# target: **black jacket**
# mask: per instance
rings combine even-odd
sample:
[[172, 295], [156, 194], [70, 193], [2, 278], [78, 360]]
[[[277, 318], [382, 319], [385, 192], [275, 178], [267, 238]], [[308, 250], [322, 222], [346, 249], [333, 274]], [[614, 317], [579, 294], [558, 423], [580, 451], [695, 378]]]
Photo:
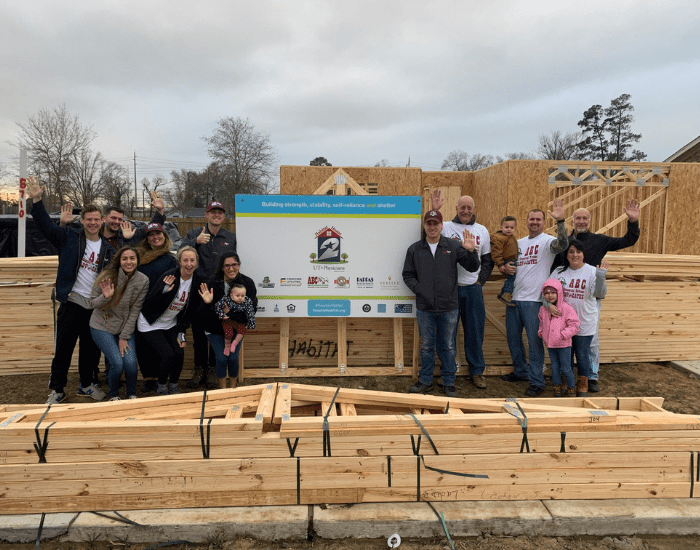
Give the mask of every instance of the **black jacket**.
[[[607, 252], [615, 251], [634, 246], [637, 242], [640, 236], [640, 229], [638, 221], [632, 222], [628, 220], [627, 229], [627, 233], [622, 237], [612, 237], [607, 235], [590, 232], [581, 233], [577, 234], [571, 233], [568, 238], [569, 244], [574, 239], [581, 241], [585, 247], [585, 262], [596, 267], [600, 265]], [[565, 265], [566, 256], [566, 252], [560, 252], [555, 258], [552, 265], [552, 270], [558, 267]]]
[[411, 245], [407, 251], [402, 275], [405, 283], [416, 295], [416, 306], [418, 310], [435, 313], [440, 313], [458, 309], [459, 305], [458, 296], [458, 277], [457, 264], [462, 265], [468, 272], [474, 272], [478, 270], [480, 265], [478, 254], [474, 251], [468, 252], [461, 246], [461, 242], [449, 239], [441, 235], [436, 250], [434, 258], [425, 237]]
[[212, 278], [219, 267], [221, 257], [224, 253], [229, 251], [236, 252], [237, 243], [235, 234], [221, 227], [215, 236], [211, 236], [210, 240], [205, 244], [197, 244], [196, 240], [203, 230], [209, 233], [208, 224], [206, 224], [206, 228], [200, 227], [189, 230], [184, 238], [180, 247], [187, 246], [191, 246], [195, 248], [199, 257], [199, 265], [197, 271], [202, 279], [206, 281]]
[[[57, 226], [46, 211], [43, 201], [33, 203], [31, 214], [38, 228], [48, 241], [58, 249], [58, 267], [56, 279], [56, 296], [58, 301], [62, 303], [66, 301], [76, 281], [81, 262], [86, 248], [86, 238], [84, 229], [81, 227], [77, 229], [69, 226]], [[115, 251], [104, 237], [101, 237], [101, 243], [98, 261], [98, 274], [111, 259]]]
[[[142, 307], [141, 312], [148, 323], [152, 324], [158, 320], [165, 312], [179, 292], [180, 282], [180, 270], [179, 267], [162, 274], [150, 288], [147, 296]], [[185, 307], [177, 314], [177, 324], [178, 332], [183, 332], [189, 327], [193, 315], [197, 312], [201, 299], [199, 292], [200, 285], [202, 281], [196, 273], [192, 276], [192, 283], [190, 287], [190, 293], [188, 301]], [[175, 278], [173, 286], [168, 292], [163, 292], [165, 287], [164, 278], [172, 274]]]
[[[225, 286], [223, 277], [214, 280], [210, 280], [208, 284], [213, 289], [214, 295], [212, 302], [208, 304], [200, 300], [200, 305], [197, 314], [199, 319], [202, 323], [205, 331], [212, 334], [224, 335], [222, 324], [215, 310], [215, 305], [225, 294]], [[258, 301], [256, 288], [253, 280], [239, 272], [239, 273], [232, 283], [243, 284], [246, 288], [246, 296], [250, 298], [253, 304], [254, 311], [256, 309]], [[229, 317], [231, 320], [236, 321], [244, 325], [248, 322], [245, 312], [233, 312]]]

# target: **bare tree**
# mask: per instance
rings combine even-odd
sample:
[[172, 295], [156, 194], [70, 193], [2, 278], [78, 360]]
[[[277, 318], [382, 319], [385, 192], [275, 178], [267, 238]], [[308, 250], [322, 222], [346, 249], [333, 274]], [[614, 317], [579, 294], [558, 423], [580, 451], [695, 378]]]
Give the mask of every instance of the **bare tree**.
[[127, 171], [123, 166], [113, 162], [108, 162], [102, 165], [101, 174], [101, 181], [104, 198], [108, 205], [124, 208], [131, 206], [132, 192], [132, 188]]
[[310, 161], [310, 166], [332, 166], [325, 157], [317, 157]]
[[[184, 214], [198, 202], [195, 190], [197, 186], [198, 173], [184, 169], [178, 171], [171, 171], [171, 183], [163, 192], [166, 203], [170, 205], [176, 210], [178, 210]], [[202, 203], [205, 199], [200, 199]]]
[[492, 155], [486, 155], [479, 153], [471, 155], [464, 151], [460, 150], [454, 150], [448, 154], [447, 158], [443, 162], [441, 166], [441, 170], [464, 171], [476, 171], [491, 165], [495, 162]]
[[506, 157], [496, 156], [496, 163], [501, 163], [510, 160], [530, 160], [536, 158], [532, 154], [525, 152], [512, 152], [504, 154]]
[[[160, 187], [161, 191], [168, 184], [168, 180], [164, 176], [160, 175], [156, 175], [152, 181], [147, 178], [143, 178], [141, 182], [142, 186], [145, 190], [146, 196], [150, 197], [152, 192], [157, 192]], [[154, 214], [153, 213], [153, 208], [154, 207], [150, 206], [150, 215]], [[145, 202], [144, 205], [145, 208]]]
[[376, 163], [375, 163], [374, 167], [387, 167], [389, 166], [389, 162], [388, 159], [381, 159], [381, 160]]
[[73, 156], [69, 165], [69, 170], [68, 183], [66, 187], [66, 194], [70, 201], [76, 206], [81, 207], [93, 202], [103, 194], [102, 168], [105, 163], [100, 152], [93, 153], [90, 149], [83, 149]]
[[538, 147], [537, 151], [540, 158], [546, 160], [569, 160], [578, 159], [580, 148], [579, 144], [582, 139], [582, 135], [576, 132], [572, 133], [564, 133], [559, 130], [550, 130], [550, 134], [541, 134], [538, 139]]
[[270, 143], [270, 136], [256, 131], [252, 123], [247, 118], [235, 117], [226, 117], [218, 120], [213, 136], [201, 138], [206, 142], [209, 155], [213, 160], [217, 170], [226, 177], [226, 193], [229, 197], [235, 194], [246, 193], [264, 194], [270, 192], [274, 185], [274, 175], [278, 161], [276, 151]]
[[69, 193], [69, 183], [72, 162], [81, 151], [88, 150], [96, 134], [91, 127], [81, 124], [77, 115], [71, 115], [63, 104], [51, 109], [42, 108], [36, 115], [30, 116], [26, 122], [16, 122], [19, 129], [17, 145], [26, 148], [29, 164], [34, 172], [39, 175], [46, 186], [49, 197], [53, 196], [60, 204]]

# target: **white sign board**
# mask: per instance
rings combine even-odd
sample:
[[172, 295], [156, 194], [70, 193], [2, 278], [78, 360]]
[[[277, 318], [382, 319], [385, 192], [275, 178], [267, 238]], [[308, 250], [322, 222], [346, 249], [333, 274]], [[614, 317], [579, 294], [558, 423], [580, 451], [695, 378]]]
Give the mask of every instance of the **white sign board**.
[[415, 317], [415, 295], [403, 284], [402, 273], [407, 248], [421, 237], [421, 198], [408, 196], [236, 195], [236, 232], [243, 273], [256, 281], [259, 302], [257, 317]]

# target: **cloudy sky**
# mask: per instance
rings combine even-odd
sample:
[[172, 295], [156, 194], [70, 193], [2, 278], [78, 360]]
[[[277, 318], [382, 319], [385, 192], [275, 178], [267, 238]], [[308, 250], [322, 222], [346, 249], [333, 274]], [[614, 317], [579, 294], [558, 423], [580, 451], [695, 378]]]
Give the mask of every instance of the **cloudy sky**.
[[662, 161], [700, 134], [700, 11], [696, 0], [482, 1], [296, 1], [210, 1], [206, 2], [105, 0], [68, 2], [0, 0], [0, 163], [9, 165], [17, 151], [6, 142], [16, 140], [16, 124], [41, 109], [63, 105], [98, 133], [93, 147], [109, 159], [128, 164], [136, 151], [139, 178], [180, 168], [201, 169], [209, 162], [202, 137], [211, 134], [219, 117], [246, 117], [272, 140], [281, 164], [306, 165], [316, 156], [325, 156], [333, 165], [366, 166], [386, 158], [391, 166], [417, 166], [436, 171], [452, 149], [499, 155], [536, 149], [538, 135], [554, 129], [574, 132], [584, 110], [628, 92], [635, 108], [633, 129], [644, 136], [638, 147], [648, 154], [648, 161]]

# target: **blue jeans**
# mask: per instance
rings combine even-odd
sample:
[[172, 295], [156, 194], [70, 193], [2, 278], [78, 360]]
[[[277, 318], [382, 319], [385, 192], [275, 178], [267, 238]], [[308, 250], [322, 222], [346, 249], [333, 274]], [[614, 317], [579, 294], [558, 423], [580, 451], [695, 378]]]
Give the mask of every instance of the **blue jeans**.
[[485, 309], [482, 286], [476, 283], [468, 286], [460, 286], [458, 290], [459, 304], [459, 313], [464, 333], [464, 349], [470, 375], [482, 375], [485, 369], [485, 362], [482, 347], [484, 338], [485, 316]]
[[561, 376], [564, 375], [567, 388], [575, 388], [576, 385], [572, 367], [572, 347], [566, 347], [564, 348], [548, 348], [548, 351], [551, 362], [552, 370], [552, 381], [553, 385], [561, 385]]
[[[516, 307], [506, 306], [506, 324], [507, 340], [513, 364], [514, 374], [521, 379], [529, 378], [530, 385], [544, 389], [545, 383], [543, 374], [544, 360], [544, 350], [542, 340], [538, 335], [539, 325], [538, 311], [541, 306], [541, 302], [521, 301], [513, 301]], [[527, 335], [529, 351], [529, 364], [522, 339], [522, 330], [525, 329]]]
[[441, 375], [444, 386], [454, 386], [456, 375], [456, 365], [455, 358], [456, 354], [455, 339], [459, 317], [459, 308], [451, 311], [440, 313], [434, 313], [417, 310], [417, 320], [421, 342], [421, 366], [419, 379], [421, 383], [428, 385], [432, 384], [435, 366], [435, 353], [437, 345], [437, 354], [441, 362]]
[[136, 354], [135, 334], [134, 333], [128, 341], [129, 349], [125, 350], [123, 358], [120, 353], [118, 344], [119, 340], [119, 335], [114, 335], [108, 332], [90, 327], [92, 338], [95, 343], [105, 355], [105, 359], [109, 361], [110, 367], [108, 374], [109, 394], [110, 398], [119, 396], [119, 386], [122, 374], [124, 371], [126, 382], [126, 393], [127, 397], [136, 394], [136, 389], [138, 370], [138, 364]]
[[224, 335], [208, 334], [207, 337], [214, 351], [216, 361], [215, 365], [216, 373], [218, 378], [226, 378], [228, 371], [228, 376], [232, 378], [238, 378], [239, 362], [238, 360], [242, 342], [236, 347], [235, 352], [231, 353], [227, 356], [224, 355]]
[[[514, 290], [514, 286], [516, 275], [514, 274], [512, 275], [507, 275], [501, 290], [499, 294], [508, 293], [512, 294]], [[504, 265], [515, 265], [515, 262], [505, 262]]]
[[575, 355], [577, 364], [578, 376], [584, 376], [589, 377], [591, 372], [590, 353], [591, 343], [593, 339], [593, 335], [587, 336], [579, 336], [577, 335], [572, 337], [572, 368], [573, 366], [573, 356]]

